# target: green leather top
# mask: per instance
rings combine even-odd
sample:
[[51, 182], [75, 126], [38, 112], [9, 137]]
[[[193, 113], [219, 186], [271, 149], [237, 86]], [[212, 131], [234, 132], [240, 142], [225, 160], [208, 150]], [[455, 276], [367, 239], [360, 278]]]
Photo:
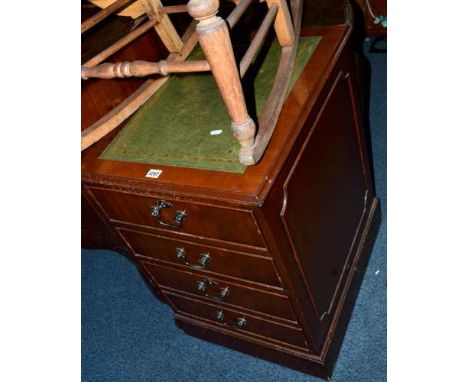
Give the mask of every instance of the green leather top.
[[[105, 159], [167, 165], [243, 173], [245, 168], [238, 160], [238, 153], [240, 146], [230, 131], [230, 119], [211, 73], [195, 73], [191, 74], [173, 75], [133, 116], [126, 125], [103, 152], [99, 158]], [[256, 114], [260, 115], [268, 96], [275, 77], [280, 56], [280, 48], [275, 40], [268, 50], [266, 58], [251, 71], [259, 70], [255, 75], [253, 92], [248, 90], [248, 81], [243, 81], [244, 93], [248, 96], [254, 93]], [[301, 37], [299, 44], [296, 60], [288, 92], [293, 86], [319, 42], [320, 36]], [[191, 59], [202, 59], [204, 54], [198, 49], [191, 55]], [[214, 130], [222, 130], [222, 134], [214, 135], [209, 134]], [[251, 115], [255, 121], [255, 116], [249, 108]]]

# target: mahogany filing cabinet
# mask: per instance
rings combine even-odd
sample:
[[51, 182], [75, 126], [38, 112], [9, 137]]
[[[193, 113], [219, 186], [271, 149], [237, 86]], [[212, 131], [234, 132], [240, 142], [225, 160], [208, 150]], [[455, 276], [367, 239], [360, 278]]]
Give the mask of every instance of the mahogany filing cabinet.
[[[321, 36], [321, 40], [286, 101], [271, 141], [260, 163], [246, 168], [243, 174], [141, 163], [104, 160], [98, 157], [117, 132], [114, 132], [82, 153], [82, 192], [87, 202], [119, 240], [157, 296], [173, 308], [176, 324], [189, 334], [325, 378], [330, 377], [379, 222], [379, 205], [375, 195], [365, 136], [362, 125], [355, 65], [350, 43], [350, 26], [309, 29], [306, 34]], [[158, 178], [145, 177], [150, 169], [163, 170]]]

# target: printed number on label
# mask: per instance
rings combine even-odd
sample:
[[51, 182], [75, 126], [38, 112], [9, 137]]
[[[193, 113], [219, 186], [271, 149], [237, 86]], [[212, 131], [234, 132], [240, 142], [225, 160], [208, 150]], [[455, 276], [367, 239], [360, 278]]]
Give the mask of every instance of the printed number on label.
[[157, 178], [161, 175], [163, 171], [158, 169], [150, 169], [146, 175], [146, 177], [153, 178]]

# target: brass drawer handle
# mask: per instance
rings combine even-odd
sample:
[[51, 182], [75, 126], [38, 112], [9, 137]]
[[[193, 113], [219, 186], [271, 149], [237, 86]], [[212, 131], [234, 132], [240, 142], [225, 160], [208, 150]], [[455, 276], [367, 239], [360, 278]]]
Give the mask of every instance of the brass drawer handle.
[[221, 309], [220, 311], [215, 312], [215, 317], [217, 321], [225, 325], [226, 326], [232, 327], [236, 329], [245, 329], [247, 325], [247, 321], [245, 317], [238, 317], [233, 325], [226, 322], [224, 313]]
[[[204, 296], [223, 301], [230, 294], [230, 290], [228, 286], [223, 287], [217, 282], [213, 280], [206, 279], [204, 280], [198, 280], [196, 283], [197, 290], [203, 294]], [[209, 294], [208, 291], [210, 287], [213, 287], [218, 289], [218, 294], [213, 296]]]
[[161, 213], [161, 209], [165, 208], [169, 208], [173, 206], [172, 204], [164, 200], [159, 200], [155, 202], [155, 205], [151, 209], [151, 215], [158, 219], [160, 225], [172, 228], [181, 228], [183, 220], [187, 218], [187, 214], [185, 211], [177, 210], [174, 216], [174, 222], [168, 223], [162, 221]]
[[177, 258], [181, 261], [181, 263], [188, 266], [192, 268], [201, 269], [206, 269], [206, 268], [208, 264], [211, 259], [209, 253], [202, 253], [199, 258], [198, 260], [198, 264], [190, 264], [187, 260], [186, 250], [183, 248], [176, 248], [176, 254]]

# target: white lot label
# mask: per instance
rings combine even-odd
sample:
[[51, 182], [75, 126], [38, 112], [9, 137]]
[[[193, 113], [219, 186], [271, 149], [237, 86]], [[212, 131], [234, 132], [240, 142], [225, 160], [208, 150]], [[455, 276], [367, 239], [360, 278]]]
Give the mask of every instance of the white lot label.
[[150, 169], [146, 175], [146, 177], [153, 178], [157, 178], [161, 175], [163, 171], [158, 169]]

